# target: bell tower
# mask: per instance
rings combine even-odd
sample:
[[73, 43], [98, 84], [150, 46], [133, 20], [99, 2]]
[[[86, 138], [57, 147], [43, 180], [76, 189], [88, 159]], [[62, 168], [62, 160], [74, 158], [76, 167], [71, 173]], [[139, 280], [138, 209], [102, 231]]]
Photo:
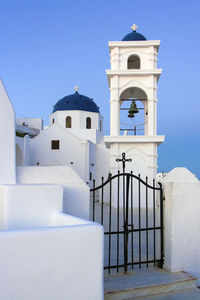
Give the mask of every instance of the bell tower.
[[121, 41], [115, 41], [109, 42], [110, 57], [111, 69], [106, 71], [107, 75], [110, 92], [110, 136], [105, 136], [105, 141], [110, 150], [110, 155], [111, 173], [115, 173], [121, 166], [115, 161], [124, 151], [127, 157], [132, 158], [132, 163], [127, 164], [127, 171], [131, 170], [144, 176], [156, 177], [157, 168], [157, 146], [164, 141], [164, 136], [157, 136], [157, 86], [162, 70], [157, 67], [157, 58], [160, 42], [159, 40], [148, 40], [141, 34], [136, 31], [137, 27], [135, 24], [131, 27], [133, 31], [125, 36]]

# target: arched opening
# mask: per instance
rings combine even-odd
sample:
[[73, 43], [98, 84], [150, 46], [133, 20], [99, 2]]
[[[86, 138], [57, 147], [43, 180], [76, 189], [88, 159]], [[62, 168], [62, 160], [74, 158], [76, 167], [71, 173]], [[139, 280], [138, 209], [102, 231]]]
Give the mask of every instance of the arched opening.
[[72, 118], [69, 116], [67, 116], [66, 119], [66, 128], [71, 128], [72, 126]]
[[147, 131], [147, 114], [148, 116], [147, 107], [147, 96], [145, 92], [141, 89], [136, 87], [132, 87], [123, 91], [120, 96], [120, 134], [123, 135], [145, 135]]
[[91, 119], [92, 118], [88, 117], [86, 119], [86, 127], [87, 129], [91, 129]]
[[55, 121], [54, 117], [52, 120], [52, 123], [56, 122]]
[[23, 164], [23, 155], [22, 151], [19, 146], [20, 145], [16, 144], [16, 165], [18, 166], [22, 166]]
[[132, 56], [129, 56], [127, 64], [127, 68], [130, 69], [140, 69], [140, 60], [139, 56], [135, 55], [130, 55]]

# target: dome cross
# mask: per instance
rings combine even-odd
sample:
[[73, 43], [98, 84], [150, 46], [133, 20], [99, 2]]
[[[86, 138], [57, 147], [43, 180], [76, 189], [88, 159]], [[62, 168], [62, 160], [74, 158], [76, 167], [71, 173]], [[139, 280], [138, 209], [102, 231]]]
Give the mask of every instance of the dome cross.
[[132, 24], [134, 25], [130, 28], [134, 30], [132, 31], [137, 31], [135, 30], [139, 27], [135, 24]]
[[77, 93], [79, 89], [79, 87], [77, 85], [74, 87], [74, 89]]

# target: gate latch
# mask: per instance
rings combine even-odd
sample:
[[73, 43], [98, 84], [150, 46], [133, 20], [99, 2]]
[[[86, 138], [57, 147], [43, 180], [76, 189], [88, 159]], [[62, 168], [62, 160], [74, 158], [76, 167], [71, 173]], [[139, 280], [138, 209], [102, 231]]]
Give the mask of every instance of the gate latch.
[[[124, 231], [128, 233], [133, 232], [134, 228], [134, 224], [126, 224], [128, 225], [123, 225], [124, 229]], [[128, 229], [128, 227], [131, 227], [131, 229]]]

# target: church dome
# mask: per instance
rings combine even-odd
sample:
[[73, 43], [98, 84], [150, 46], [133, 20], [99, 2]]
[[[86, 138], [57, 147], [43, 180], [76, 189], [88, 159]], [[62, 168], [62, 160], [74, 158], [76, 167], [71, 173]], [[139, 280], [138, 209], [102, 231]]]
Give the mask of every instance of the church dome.
[[134, 25], [130, 28], [134, 30], [133, 31], [125, 36], [122, 40], [123, 41], [144, 41], [147, 39], [141, 34], [136, 32], [136, 30], [138, 27], [137, 25], [133, 24]]
[[93, 99], [90, 98], [80, 94], [79, 94], [77, 90], [75, 93], [70, 95], [66, 96], [58, 101], [54, 106], [53, 111], [53, 113], [57, 111], [74, 110], [79, 110], [92, 112], [99, 113], [99, 108], [93, 100]]
[[145, 41], [146, 39], [142, 34], [138, 33], [135, 31], [134, 31], [130, 33], [125, 36], [122, 40], [123, 41]]

